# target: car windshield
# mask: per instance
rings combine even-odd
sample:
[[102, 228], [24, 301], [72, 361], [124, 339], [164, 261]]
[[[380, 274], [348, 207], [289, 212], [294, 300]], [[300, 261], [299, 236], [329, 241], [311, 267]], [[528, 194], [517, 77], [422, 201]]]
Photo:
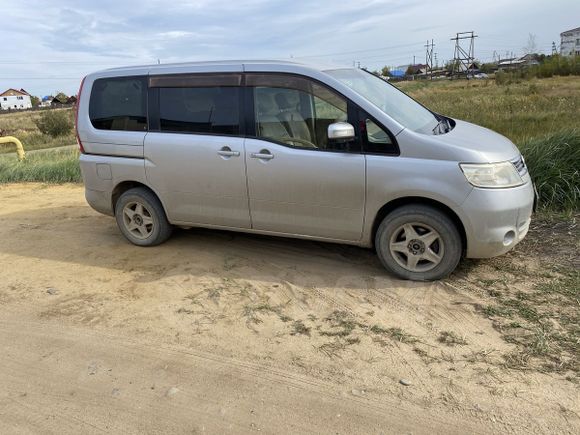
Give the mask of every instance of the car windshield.
[[394, 86], [379, 78], [372, 74], [360, 69], [338, 69], [325, 71], [329, 75], [343, 83], [375, 105], [392, 118], [406, 128], [417, 132], [433, 134], [437, 128], [439, 121], [431, 112], [398, 89]]

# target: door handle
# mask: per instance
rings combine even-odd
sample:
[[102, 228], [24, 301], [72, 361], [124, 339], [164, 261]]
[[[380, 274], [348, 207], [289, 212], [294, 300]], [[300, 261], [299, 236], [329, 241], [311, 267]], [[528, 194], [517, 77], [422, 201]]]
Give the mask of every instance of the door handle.
[[230, 147], [225, 146], [217, 152], [218, 154], [219, 155], [225, 157], [238, 157], [240, 156], [240, 152], [238, 151], [232, 151]]
[[270, 160], [274, 158], [274, 155], [269, 152], [269, 150], [264, 149], [257, 153], [252, 153], [250, 157], [264, 160]]

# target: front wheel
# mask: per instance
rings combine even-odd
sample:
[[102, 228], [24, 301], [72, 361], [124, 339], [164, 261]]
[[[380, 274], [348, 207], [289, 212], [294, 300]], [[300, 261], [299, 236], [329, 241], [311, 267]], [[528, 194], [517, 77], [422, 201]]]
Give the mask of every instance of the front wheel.
[[443, 278], [450, 274], [456, 267], [460, 260], [462, 252], [462, 244], [460, 235], [454, 223], [447, 215], [432, 207], [423, 205], [406, 205], [395, 210], [385, 217], [378, 228], [375, 239], [376, 251], [384, 267], [402, 279], [425, 281], [435, 280]]
[[167, 220], [163, 207], [158, 198], [150, 191], [144, 188], [134, 188], [128, 190], [122, 194], [116, 202], [115, 213], [117, 224], [123, 235], [132, 243], [139, 246], [154, 246], [162, 243], [168, 239], [172, 232], [172, 226]]

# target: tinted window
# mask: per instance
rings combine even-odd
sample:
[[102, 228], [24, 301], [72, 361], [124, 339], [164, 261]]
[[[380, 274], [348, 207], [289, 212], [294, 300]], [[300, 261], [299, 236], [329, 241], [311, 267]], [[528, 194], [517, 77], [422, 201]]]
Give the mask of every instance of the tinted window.
[[227, 135], [239, 135], [239, 87], [193, 87], [191, 88], [159, 88], [159, 97], [160, 125], [161, 131], [222, 134]]
[[361, 128], [363, 131], [364, 151], [375, 154], [380, 154], [399, 155], [399, 149], [385, 129], [380, 126], [371, 119], [364, 113], [360, 113], [361, 121]]
[[147, 86], [146, 79], [141, 77], [121, 78], [99, 79], [94, 82], [91, 94], [89, 113], [92, 124], [96, 129], [110, 130], [147, 131]]

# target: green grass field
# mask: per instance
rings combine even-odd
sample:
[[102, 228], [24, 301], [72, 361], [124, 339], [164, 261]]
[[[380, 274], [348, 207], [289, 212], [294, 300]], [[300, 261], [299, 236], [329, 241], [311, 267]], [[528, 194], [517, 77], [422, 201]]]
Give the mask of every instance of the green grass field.
[[[46, 111], [28, 111], [8, 113], [0, 113], [0, 131], [2, 131], [4, 136], [15, 136], [22, 142], [26, 150], [32, 150], [50, 148], [75, 144], [76, 142], [75, 136], [73, 130], [68, 134], [54, 138], [41, 133], [34, 122]], [[14, 151], [14, 145], [0, 144], [0, 154]], [[49, 110], [60, 110], [65, 111], [70, 118], [71, 125], [73, 121], [73, 108], [65, 108], [63, 109], [46, 109]]]
[[80, 169], [78, 160], [79, 154], [77, 150], [65, 149], [57, 150], [43, 151], [29, 154], [25, 161], [19, 162], [15, 154], [8, 154], [0, 155], [0, 183], [21, 182], [35, 182], [56, 183], [79, 182], [81, 181]]

